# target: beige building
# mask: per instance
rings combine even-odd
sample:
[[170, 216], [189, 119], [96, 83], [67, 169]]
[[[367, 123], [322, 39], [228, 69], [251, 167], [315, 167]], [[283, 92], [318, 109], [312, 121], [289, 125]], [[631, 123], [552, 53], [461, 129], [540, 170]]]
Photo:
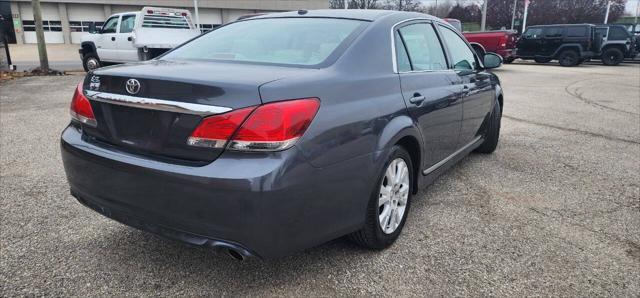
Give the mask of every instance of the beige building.
[[[46, 43], [79, 43], [81, 35], [88, 34], [89, 23], [95, 22], [98, 27], [113, 13], [139, 10], [145, 6], [184, 8], [189, 9], [195, 18], [194, 0], [41, 0], [41, 6]], [[302, 9], [317, 9], [328, 8], [329, 0], [198, 0], [199, 21], [203, 30], [209, 30], [218, 26], [235, 20], [240, 16], [248, 14], [286, 11]], [[9, 0], [13, 28], [16, 43], [36, 43], [34, 18], [30, 0]]]

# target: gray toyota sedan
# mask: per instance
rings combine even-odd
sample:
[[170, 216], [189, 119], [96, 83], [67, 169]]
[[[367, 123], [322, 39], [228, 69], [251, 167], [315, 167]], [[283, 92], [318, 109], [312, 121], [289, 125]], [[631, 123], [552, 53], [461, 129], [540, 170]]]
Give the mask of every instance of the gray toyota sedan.
[[492, 153], [497, 147], [504, 96], [497, 77], [486, 70], [500, 66], [502, 58], [491, 53], [479, 58], [458, 31], [440, 19], [419, 13], [367, 10], [319, 10], [271, 14], [240, 20], [202, 35], [151, 61], [103, 68], [90, 72], [76, 89], [71, 102], [71, 122], [61, 135], [62, 159], [72, 194], [80, 203], [112, 219], [143, 230], [196, 245], [221, 248], [237, 259], [279, 257], [346, 235], [358, 244], [371, 249], [387, 248], [399, 237], [409, 213], [413, 195], [470, 152]]

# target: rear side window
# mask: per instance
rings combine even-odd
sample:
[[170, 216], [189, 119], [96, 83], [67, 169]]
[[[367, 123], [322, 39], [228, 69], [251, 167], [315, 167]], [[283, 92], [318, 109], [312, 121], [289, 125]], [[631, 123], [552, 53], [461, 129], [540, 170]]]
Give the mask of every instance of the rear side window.
[[128, 33], [132, 32], [134, 27], [135, 21], [135, 15], [126, 15], [122, 17], [121, 23], [119, 31], [121, 33]]
[[548, 28], [544, 28], [543, 32], [545, 37], [550, 38], [558, 38], [563, 36], [563, 28], [561, 27], [546, 27]]
[[404, 72], [411, 71], [411, 65], [406, 49], [404, 45], [401, 37], [397, 31], [395, 33], [395, 44], [396, 54], [397, 68], [398, 72]]
[[447, 68], [446, 59], [441, 45], [433, 27], [431, 24], [421, 23], [408, 25], [399, 29], [399, 34], [407, 50], [412, 69], [416, 71], [433, 70], [443, 70]]
[[567, 30], [567, 37], [583, 37], [587, 35], [587, 27], [568, 27]]
[[443, 39], [446, 44], [451, 56], [452, 63], [455, 70], [474, 70], [476, 67], [476, 62], [474, 53], [464, 40], [457, 34], [452, 30], [444, 26], [440, 26], [440, 30], [442, 34]]
[[353, 34], [357, 34], [359, 27], [366, 26], [367, 22], [357, 20], [322, 18], [267, 18], [265, 19], [250, 19], [233, 23], [212, 31], [168, 53], [162, 59], [170, 59], [233, 61], [306, 66], [318, 65], [323, 62], [346, 40]]
[[527, 29], [524, 34], [523, 33], [524, 38], [531, 39], [537, 39], [541, 38], [542, 34], [542, 28], [529, 28], [531, 29]]

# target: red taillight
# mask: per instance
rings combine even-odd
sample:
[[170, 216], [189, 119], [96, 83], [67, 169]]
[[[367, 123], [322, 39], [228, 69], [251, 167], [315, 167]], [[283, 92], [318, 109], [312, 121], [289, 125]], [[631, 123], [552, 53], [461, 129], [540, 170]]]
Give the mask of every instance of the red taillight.
[[216, 148], [223, 148], [225, 144], [250, 113], [256, 108], [254, 107], [250, 107], [223, 114], [204, 118], [197, 128], [193, 131], [191, 135], [188, 139], [188, 144], [194, 146]]
[[303, 135], [315, 116], [320, 104], [317, 98], [302, 99], [265, 104], [256, 108], [247, 108], [220, 115], [205, 118], [192, 134], [188, 141], [190, 145], [207, 147], [220, 148], [231, 138], [227, 147], [232, 150], [247, 151], [277, 151], [286, 149], [292, 146], [299, 137]]
[[70, 109], [71, 117], [76, 120], [82, 123], [90, 125], [95, 127], [97, 124], [91, 105], [87, 97], [83, 94], [82, 83], [79, 83], [74, 93], [72, 100]]

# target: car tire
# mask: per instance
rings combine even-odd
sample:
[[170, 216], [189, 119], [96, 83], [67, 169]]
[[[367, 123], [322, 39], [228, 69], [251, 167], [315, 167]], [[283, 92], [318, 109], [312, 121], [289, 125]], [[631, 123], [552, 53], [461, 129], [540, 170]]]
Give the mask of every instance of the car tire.
[[475, 152], [486, 154], [493, 153], [497, 147], [499, 141], [501, 122], [501, 110], [500, 103], [496, 100], [488, 125], [487, 130], [484, 137], [484, 141], [481, 146], [475, 149]]
[[547, 63], [551, 61], [553, 59], [549, 58], [534, 58], [534, 61], [537, 63]]
[[580, 58], [578, 53], [574, 50], [566, 50], [562, 52], [561, 52], [558, 58], [560, 65], [564, 67], [570, 67], [578, 65], [579, 63]]
[[[357, 244], [365, 248], [378, 250], [386, 248], [393, 244], [400, 234], [402, 230], [410, 209], [414, 178], [411, 156], [402, 146], [395, 145], [392, 149], [388, 159], [382, 171], [378, 176], [367, 207], [364, 228], [349, 235], [350, 239]], [[400, 183], [393, 183], [389, 170], [395, 170], [395, 174], [401, 174]], [[387, 189], [390, 196], [385, 197], [383, 189]], [[402, 175], [406, 175], [407, 180], [404, 180]], [[401, 213], [400, 218], [396, 218], [398, 213]], [[380, 203], [387, 201], [385, 204]], [[385, 224], [385, 228], [381, 227]]]
[[620, 50], [616, 48], [610, 48], [606, 50], [605, 50], [602, 55], [602, 61], [604, 65], [611, 66], [615, 66], [621, 63], [624, 59], [624, 53]]
[[94, 53], [89, 53], [84, 55], [83, 60], [83, 66], [84, 70], [88, 72], [92, 70], [94, 70], [102, 66], [102, 64], [99, 59], [97, 55]]
[[507, 58], [502, 61], [506, 64], [512, 64], [510, 63], [514, 62], [515, 58]]

